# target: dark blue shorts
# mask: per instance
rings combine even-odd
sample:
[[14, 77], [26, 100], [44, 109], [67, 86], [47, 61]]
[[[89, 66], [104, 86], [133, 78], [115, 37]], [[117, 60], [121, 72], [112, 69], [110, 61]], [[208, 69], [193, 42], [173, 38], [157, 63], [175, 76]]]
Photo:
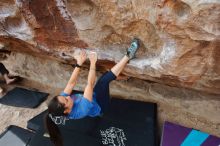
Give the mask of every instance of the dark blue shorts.
[[109, 87], [110, 82], [116, 79], [116, 76], [111, 72], [113, 71], [109, 71], [105, 73], [99, 78], [99, 79], [96, 84], [94, 88], [94, 91], [96, 95], [96, 98], [97, 102], [101, 108], [101, 112], [104, 113], [109, 109], [110, 102], [110, 98]]

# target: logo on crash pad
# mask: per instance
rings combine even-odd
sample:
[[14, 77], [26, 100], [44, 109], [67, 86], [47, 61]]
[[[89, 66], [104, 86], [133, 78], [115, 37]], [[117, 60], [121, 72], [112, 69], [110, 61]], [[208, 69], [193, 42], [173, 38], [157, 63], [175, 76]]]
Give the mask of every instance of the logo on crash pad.
[[119, 146], [125, 146], [125, 145], [124, 141], [127, 140], [124, 132], [123, 129], [120, 129], [115, 127], [111, 127], [105, 130], [100, 130], [100, 132], [102, 139], [102, 144], [104, 145]]

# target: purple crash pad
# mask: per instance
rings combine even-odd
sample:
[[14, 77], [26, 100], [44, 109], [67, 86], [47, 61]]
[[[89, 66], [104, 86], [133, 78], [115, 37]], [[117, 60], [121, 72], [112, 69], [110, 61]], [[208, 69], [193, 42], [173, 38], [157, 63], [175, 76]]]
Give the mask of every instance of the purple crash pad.
[[206, 140], [201, 146], [220, 146], [220, 138], [219, 138], [215, 136], [210, 135]]
[[[166, 121], [164, 124], [162, 136], [161, 142], [161, 146], [181, 146], [181, 145], [184, 141], [189, 135], [193, 129], [182, 126], [169, 122]], [[209, 135], [207, 139], [205, 139], [205, 141], [199, 146], [220, 146], [220, 138], [219, 138], [215, 136]]]

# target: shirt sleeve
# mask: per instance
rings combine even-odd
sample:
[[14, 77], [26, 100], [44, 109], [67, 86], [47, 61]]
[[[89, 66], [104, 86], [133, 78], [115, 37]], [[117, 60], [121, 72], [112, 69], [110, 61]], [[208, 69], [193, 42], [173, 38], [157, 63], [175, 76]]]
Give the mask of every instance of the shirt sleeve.
[[73, 114], [74, 119], [79, 119], [84, 117], [87, 116], [90, 110], [93, 106], [92, 102], [91, 102], [87, 99], [83, 97], [82, 97], [80, 101], [76, 106], [75, 109], [76, 109], [74, 115]]

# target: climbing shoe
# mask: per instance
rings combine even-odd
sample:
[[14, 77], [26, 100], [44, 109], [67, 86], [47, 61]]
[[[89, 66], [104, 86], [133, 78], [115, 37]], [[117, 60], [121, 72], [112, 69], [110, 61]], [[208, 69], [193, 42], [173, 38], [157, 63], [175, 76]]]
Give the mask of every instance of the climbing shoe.
[[139, 47], [139, 41], [136, 37], [135, 39], [133, 39], [131, 43], [129, 48], [127, 50], [126, 55], [126, 57], [127, 55], [130, 60], [134, 58], [137, 51]]

